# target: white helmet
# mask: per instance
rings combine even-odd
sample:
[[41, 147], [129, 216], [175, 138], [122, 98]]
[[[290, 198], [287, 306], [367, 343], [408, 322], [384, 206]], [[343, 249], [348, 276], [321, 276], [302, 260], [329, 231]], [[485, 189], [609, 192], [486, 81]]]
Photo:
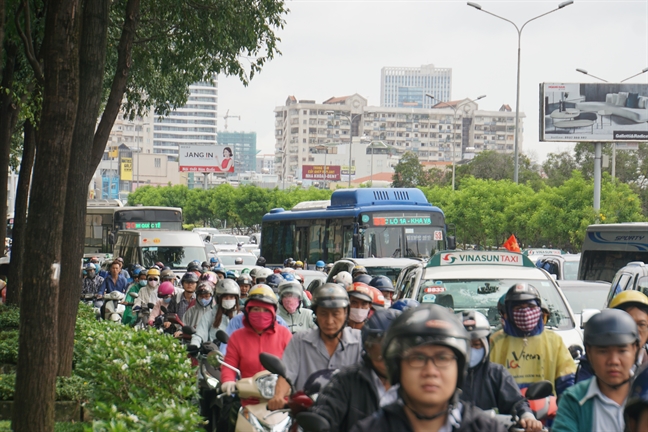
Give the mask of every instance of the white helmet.
[[279, 296], [280, 298], [287, 294], [292, 294], [296, 296], [301, 298], [303, 293], [303, 289], [300, 283], [296, 281], [284, 281], [279, 284], [278, 288]]
[[352, 285], [353, 283], [353, 279], [350, 273], [345, 271], [343, 271], [334, 276], [334, 282], [341, 285], [346, 289]]
[[219, 281], [216, 285], [215, 290], [217, 296], [228, 295], [233, 295], [240, 296], [240, 288], [238, 284], [233, 280], [228, 278]]
[[260, 268], [256, 273], [256, 279], [265, 279], [274, 273], [273, 270], [272, 270], [268, 268]]

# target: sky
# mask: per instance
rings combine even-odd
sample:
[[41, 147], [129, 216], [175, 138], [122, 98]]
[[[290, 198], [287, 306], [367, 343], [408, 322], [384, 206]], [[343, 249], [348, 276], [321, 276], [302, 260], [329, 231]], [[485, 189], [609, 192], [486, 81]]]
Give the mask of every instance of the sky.
[[[267, 63], [245, 88], [236, 77], [219, 77], [219, 130], [223, 130], [226, 110], [242, 119], [228, 119], [228, 131], [257, 132], [257, 149], [264, 153], [274, 153], [274, 108], [285, 104], [288, 96], [321, 102], [331, 97], [358, 93], [367, 98], [369, 106], [380, 106], [380, 69], [385, 66], [416, 67], [426, 64], [453, 68], [452, 99], [474, 98], [485, 93], [488, 97], [478, 102], [480, 109], [497, 110], [505, 102], [515, 110], [517, 46], [517, 33], [513, 25], [466, 5], [466, 1], [366, 0], [289, 0], [285, 28], [278, 31], [282, 55]], [[537, 161], [542, 162], [548, 154], [572, 149], [572, 144], [538, 142], [539, 84], [543, 82], [597, 82], [594, 78], [575, 72], [578, 67], [611, 82], [618, 82], [648, 67], [648, 0], [576, 0], [573, 4], [530, 23], [523, 29], [521, 41], [521, 80], [520, 109], [525, 115], [522, 151]], [[477, 1], [484, 9], [520, 24], [557, 7], [560, 1]], [[648, 83], [647, 73], [628, 81], [635, 83]]]

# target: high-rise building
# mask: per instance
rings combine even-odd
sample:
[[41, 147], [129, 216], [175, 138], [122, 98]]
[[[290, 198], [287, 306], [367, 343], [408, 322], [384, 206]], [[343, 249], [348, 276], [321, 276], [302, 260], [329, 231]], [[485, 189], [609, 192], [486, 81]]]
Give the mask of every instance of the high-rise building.
[[189, 86], [190, 95], [185, 105], [176, 109], [164, 117], [156, 117], [154, 123], [153, 152], [167, 155], [173, 160], [177, 160], [180, 144], [208, 144], [215, 145], [217, 141], [217, 117], [218, 95], [217, 83], [215, 79], [213, 82], [201, 82]]
[[218, 144], [231, 146], [233, 151], [233, 156], [236, 174], [249, 171], [256, 171], [257, 162], [256, 159], [256, 132], [244, 132], [218, 131]]
[[[433, 64], [417, 67], [382, 67], [381, 72], [381, 97], [380, 106], [392, 108], [430, 108], [439, 102], [451, 100], [452, 76], [452, 68], [436, 68]], [[426, 97], [426, 93], [435, 97], [436, 101]]]

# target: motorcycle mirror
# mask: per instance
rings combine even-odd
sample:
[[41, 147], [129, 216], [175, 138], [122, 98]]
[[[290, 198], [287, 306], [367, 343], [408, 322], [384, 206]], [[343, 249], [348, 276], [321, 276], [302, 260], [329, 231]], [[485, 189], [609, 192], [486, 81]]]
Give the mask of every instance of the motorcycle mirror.
[[162, 313], [167, 314], [168, 312], [167, 308], [163, 306], [160, 307], [160, 308], [162, 312]]
[[152, 303], [148, 303], [147, 306], [149, 309], [153, 309], [155, 305]]
[[222, 330], [218, 330], [216, 334], [216, 339], [220, 342], [226, 344], [227, 344], [229, 339], [229, 335], [224, 331]]
[[218, 351], [212, 351], [208, 353], [207, 358], [207, 363], [213, 367], [216, 368], [220, 368], [222, 364], [223, 358], [222, 354]]
[[193, 334], [195, 333], [195, 329], [191, 326], [186, 325], [182, 327], [182, 330], [183, 334]]
[[286, 379], [286, 370], [285, 365], [280, 358], [271, 354], [267, 353], [261, 353], [259, 357], [261, 363], [264, 368], [270, 372]]
[[128, 294], [130, 295], [130, 296], [135, 299], [139, 297], [138, 293], [132, 292]]
[[550, 381], [544, 380], [536, 382], [529, 386], [525, 395], [528, 400], [536, 400], [543, 399], [553, 394], [553, 387]]
[[302, 412], [296, 415], [296, 420], [299, 426], [302, 427], [305, 432], [327, 432], [330, 430], [330, 426], [329, 422], [325, 418], [318, 414], [311, 412]]

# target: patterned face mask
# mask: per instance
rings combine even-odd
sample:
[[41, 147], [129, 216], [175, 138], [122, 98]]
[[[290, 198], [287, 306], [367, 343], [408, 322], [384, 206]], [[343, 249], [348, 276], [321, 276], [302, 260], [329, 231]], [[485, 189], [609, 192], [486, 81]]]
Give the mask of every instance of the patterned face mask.
[[513, 320], [515, 324], [521, 331], [525, 332], [529, 332], [533, 330], [538, 324], [538, 322], [542, 314], [541, 308], [537, 306], [532, 307], [527, 307], [515, 310], [513, 310]]

